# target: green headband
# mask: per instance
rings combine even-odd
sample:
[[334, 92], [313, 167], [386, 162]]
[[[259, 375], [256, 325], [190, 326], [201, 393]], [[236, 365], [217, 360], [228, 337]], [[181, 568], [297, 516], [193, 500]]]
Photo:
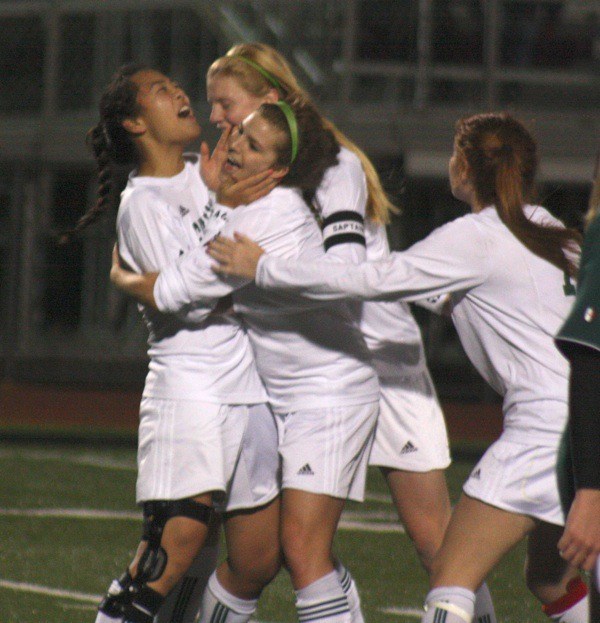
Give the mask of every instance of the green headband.
[[278, 100], [275, 104], [281, 109], [285, 116], [289, 127], [291, 140], [291, 157], [290, 164], [292, 164], [296, 158], [298, 151], [298, 129], [296, 117], [293, 110], [288, 103], [282, 100]]
[[233, 58], [237, 58], [249, 65], [259, 72], [270, 84], [281, 92], [284, 92], [278, 80], [269, 72], [257, 63], [241, 55], [237, 55]]
[[[279, 100], [274, 104], [278, 105], [285, 115], [289, 127], [291, 139], [291, 159], [290, 164], [294, 162], [298, 152], [298, 129], [295, 115], [291, 107], [285, 101]], [[282, 94], [284, 91], [279, 82], [274, 76], [259, 64], [241, 55], [235, 55], [234, 57], [244, 62], [248, 65], [252, 67], [257, 71], [275, 88]]]

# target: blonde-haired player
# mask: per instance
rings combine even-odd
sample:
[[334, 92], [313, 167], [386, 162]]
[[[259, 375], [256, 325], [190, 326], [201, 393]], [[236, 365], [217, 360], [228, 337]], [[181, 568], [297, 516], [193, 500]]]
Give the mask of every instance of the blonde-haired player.
[[[432, 559], [441, 544], [451, 511], [444, 470], [451, 463], [445, 423], [425, 361], [420, 330], [406, 303], [398, 302], [366, 302], [353, 306], [371, 354], [381, 387], [380, 412], [377, 431], [370, 459], [370, 465], [379, 466], [387, 481], [398, 513], [425, 569], [429, 572]], [[327, 171], [316, 195], [314, 205], [322, 220], [324, 243], [328, 258], [335, 261], [358, 263], [384, 260], [390, 253], [385, 226], [395, 209], [383, 190], [378, 174], [368, 157], [329, 120], [323, 119], [341, 146], [338, 164]], [[222, 57], [213, 62], [207, 73], [207, 92], [211, 110], [210, 121], [222, 128], [237, 125], [246, 115], [263, 102], [308, 100], [309, 96], [298, 82], [285, 58], [270, 46], [260, 43], [242, 43], [234, 46]], [[485, 582], [478, 592], [477, 614], [490, 623], [494, 623], [496, 614]], [[436, 304], [425, 305], [435, 310]]]

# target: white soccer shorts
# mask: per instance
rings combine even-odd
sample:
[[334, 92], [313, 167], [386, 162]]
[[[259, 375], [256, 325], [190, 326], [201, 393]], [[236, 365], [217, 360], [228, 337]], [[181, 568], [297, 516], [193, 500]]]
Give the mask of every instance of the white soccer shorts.
[[363, 501], [369, 452], [372, 444], [379, 407], [377, 401], [361, 405], [337, 407], [328, 407], [321, 409], [300, 410], [284, 414], [275, 414], [279, 432], [279, 451], [282, 461], [282, 488], [291, 488], [338, 498]]
[[[217, 509], [225, 510], [260, 506], [276, 496], [279, 488], [278, 474], [277, 435], [272, 415], [267, 405], [224, 405], [200, 401], [163, 399], [144, 397], [141, 403], [138, 442], [138, 473], [136, 497], [138, 503], [151, 500], [183, 499], [214, 490]], [[242, 448], [247, 429], [256, 451], [253, 428], [248, 427], [250, 417], [256, 418], [264, 445], [261, 451], [261, 468], [253, 471], [255, 464], [249, 457], [254, 450]]]
[[560, 501], [556, 470], [558, 450], [558, 439], [556, 446], [533, 446], [506, 440], [501, 437], [486, 452], [472, 471], [463, 488], [466, 494], [476, 499], [507, 511], [533, 517], [551, 524], [564, 525], [565, 520]]
[[382, 382], [380, 393], [380, 409], [375, 438], [369, 461], [370, 465], [379, 466], [415, 472], [425, 472], [437, 469], [445, 469], [451, 463], [448, 437], [443, 413], [439, 404], [429, 373], [425, 370], [421, 374], [413, 375], [392, 381]]

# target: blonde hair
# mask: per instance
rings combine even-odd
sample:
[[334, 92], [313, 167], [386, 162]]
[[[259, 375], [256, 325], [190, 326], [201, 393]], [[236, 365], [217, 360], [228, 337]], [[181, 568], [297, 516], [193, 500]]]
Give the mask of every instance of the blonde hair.
[[[297, 81], [289, 65], [282, 55], [270, 46], [260, 43], [242, 43], [234, 46], [222, 57], [213, 62], [207, 73], [207, 79], [212, 79], [218, 75], [235, 77], [242, 88], [256, 97], [264, 97], [273, 87], [278, 90], [281, 98], [293, 106], [305, 102], [310, 102], [310, 97]], [[373, 164], [363, 151], [337, 128], [334, 123], [321, 115], [324, 126], [332, 132], [337, 142], [354, 153], [360, 160], [367, 182], [368, 196], [366, 210], [367, 217], [379, 223], [388, 224], [392, 213], [398, 213], [398, 209], [388, 198], [383, 188], [378, 174]], [[256, 64], [263, 69], [264, 73], [253, 67], [251, 63]]]

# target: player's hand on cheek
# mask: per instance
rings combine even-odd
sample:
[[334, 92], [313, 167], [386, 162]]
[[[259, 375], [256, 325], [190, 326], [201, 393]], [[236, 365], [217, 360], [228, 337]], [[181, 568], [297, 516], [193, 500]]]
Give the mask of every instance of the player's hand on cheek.
[[216, 192], [219, 188], [220, 184], [220, 176], [223, 165], [227, 158], [228, 149], [227, 144], [232, 130], [231, 126], [224, 127], [224, 129], [211, 155], [208, 143], [202, 142], [200, 150], [200, 171], [202, 179], [209, 189]]
[[217, 199], [218, 203], [234, 208], [240, 205], [246, 205], [255, 201], [267, 195], [277, 185], [279, 178], [274, 176], [273, 170], [269, 169], [239, 181], [228, 180], [222, 181], [217, 193]]
[[224, 237], [219, 236], [209, 243], [208, 250], [209, 255], [219, 263], [212, 267], [215, 272], [249, 279], [254, 279], [256, 272], [259, 258], [265, 252], [259, 245], [243, 234], [234, 233], [235, 241]]

